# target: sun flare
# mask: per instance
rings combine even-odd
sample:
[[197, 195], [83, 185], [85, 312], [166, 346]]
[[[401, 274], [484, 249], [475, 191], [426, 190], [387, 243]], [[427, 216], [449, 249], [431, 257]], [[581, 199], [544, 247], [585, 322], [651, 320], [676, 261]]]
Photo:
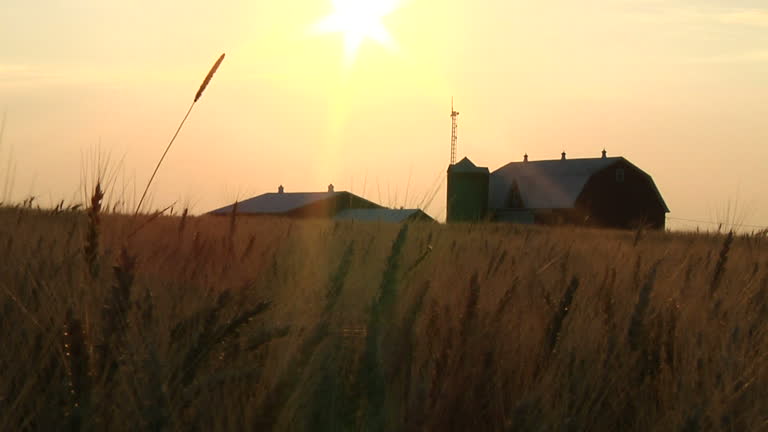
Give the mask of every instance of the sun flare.
[[334, 12], [316, 24], [315, 31], [320, 34], [339, 33], [343, 34], [345, 58], [348, 63], [354, 59], [361, 46], [366, 39], [372, 40], [388, 48], [394, 48], [394, 41], [391, 35], [381, 20], [396, 9], [397, 0], [333, 0]]

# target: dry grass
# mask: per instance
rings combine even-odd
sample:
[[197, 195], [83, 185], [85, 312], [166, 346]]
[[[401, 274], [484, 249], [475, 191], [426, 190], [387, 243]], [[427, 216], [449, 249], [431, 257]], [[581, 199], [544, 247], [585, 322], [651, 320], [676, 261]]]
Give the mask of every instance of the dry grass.
[[566, 228], [542, 229], [502, 225], [412, 226], [256, 219], [158, 216], [137, 233], [131, 217], [75, 211], [47, 212], [18, 208], [0, 210], [0, 327], [4, 347], [0, 359], [0, 430], [430, 430], [768, 430], [768, 242], [764, 235], [735, 236], [597, 231]]

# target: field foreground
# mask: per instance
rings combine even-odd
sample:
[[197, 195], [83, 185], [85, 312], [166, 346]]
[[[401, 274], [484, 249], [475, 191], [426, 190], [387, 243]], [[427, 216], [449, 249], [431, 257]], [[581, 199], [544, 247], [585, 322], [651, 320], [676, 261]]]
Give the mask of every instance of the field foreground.
[[102, 215], [100, 220], [77, 211], [54, 214], [0, 208], [0, 418], [0, 430], [308, 430], [317, 431], [518, 430], [535, 431], [768, 430], [768, 237], [758, 236], [695, 235], [528, 228], [500, 225], [389, 225], [254, 219], [161, 217], [144, 225], [128, 217]]

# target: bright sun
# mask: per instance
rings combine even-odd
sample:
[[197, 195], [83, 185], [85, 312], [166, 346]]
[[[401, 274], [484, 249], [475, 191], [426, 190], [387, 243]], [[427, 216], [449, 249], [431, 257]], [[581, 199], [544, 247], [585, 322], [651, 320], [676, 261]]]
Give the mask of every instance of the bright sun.
[[366, 39], [371, 39], [386, 47], [391, 48], [395, 45], [389, 32], [382, 23], [383, 18], [393, 12], [397, 5], [397, 0], [332, 0], [335, 9], [333, 13], [316, 24], [315, 29], [318, 33], [342, 33], [344, 38], [345, 58], [348, 63], [354, 59], [360, 47]]

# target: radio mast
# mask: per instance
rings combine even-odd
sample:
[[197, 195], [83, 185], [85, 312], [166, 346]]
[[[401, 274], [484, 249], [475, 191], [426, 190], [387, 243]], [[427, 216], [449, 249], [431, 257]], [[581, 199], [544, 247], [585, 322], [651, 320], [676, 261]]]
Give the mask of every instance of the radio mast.
[[452, 128], [451, 145], [451, 150], [450, 165], [454, 165], [456, 162], [457, 140], [457, 132], [458, 120], [459, 112], [454, 110], [454, 102], [452, 96], [451, 107]]

